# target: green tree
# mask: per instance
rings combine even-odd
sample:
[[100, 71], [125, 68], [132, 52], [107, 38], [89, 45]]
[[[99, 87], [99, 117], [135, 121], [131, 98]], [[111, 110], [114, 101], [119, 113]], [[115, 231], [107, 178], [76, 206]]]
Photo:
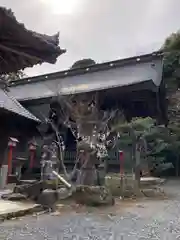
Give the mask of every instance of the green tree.
[[72, 66], [71, 68], [73, 69], [77, 68], [81, 68], [91, 66], [97, 63], [93, 60], [89, 58], [88, 59], [84, 59], [76, 61]]
[[180, 145], [178, 144], [177, 139], [175, 135], [172, 131], [164, 126], [157, 126], [152, 118], [146, 117], [148, 118], [135, 118], [130, 122], [118, 122], [112, 126], [112, 132], [115, 132], [118, 137], [119, 135], [119, 140], [121, 143], [121, 145], [128, 146], [132, 147], [132, 159], [133, 167], [135, 175], [135, 185], [138, 190], [140, 183], [140, 173], [141, 167], [144, 162], [152, 169], [157, 169], [158, 171], [162, 171], [169, 168], [173, 167], [171, 163], [166, 161], [165, 152], [171, 149], [175, 150], [179, 149]]
[[135, 176], [135, 180], [136, 187], [139, 187], [140, 183], [140, 176], [141, 162], [141, 158], [144, 158], [147, 154], [147, 144], [146, 137], [151, 133], [154, 128], [154, 120], [151, 118], [136, 118], [129, 122], [118, 122], [113, 126], [112, 127], [112, 132], [116, 132], [117, 136], [119, 136], [119, 141], [121, 141], [121, 145], [127, 145], [131, 146], [132, 150], [132, 155], [133, 165]]
[[[180, 85], [180, 31], [175, 32], [177, 33], [172, 33], [165, 41], [161, 49], [164, 53], [164, 60], [163, 58], [164, 64], [164, 78], [166, 85], [168, 105], [168, 115], [169, 123], [167, 129], [169, 138], [168, 141], [169, 146], [168, 148], [168, 152], [172, 154], [172, 158], [177, 160], [176, 161], [176, 173], [178, 176], [179, 172], [179, 162], [180, 156], [179, 152], [180, 140], [180, 89], [179, 91]], [[164, 155], [167, 155], [167, 151], [166, 154]]]

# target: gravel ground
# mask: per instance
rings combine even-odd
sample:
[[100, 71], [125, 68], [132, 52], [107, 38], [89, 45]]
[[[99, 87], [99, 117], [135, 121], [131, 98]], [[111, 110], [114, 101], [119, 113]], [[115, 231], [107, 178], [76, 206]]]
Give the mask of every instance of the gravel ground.
[[85, 213], [68, 213], [66, 212], [58, 216], [53, 216], [49, 214], [37, 217], [27, 217], [20, 220], [14, 220], [5, 222], [0, 225], [0, 240], [11, 239], [16, 240], [27, 239], [25, 240], [66, 239], [92, 239], [96, 240], [101, 239], [111, 239], [115, 240], [122, 239], [126, 240], [134, 239], [132, 240], [140, 239], [138, 240], [151, 239], [151, 240], [158, 239], [165, 240], [174, 239], [180, 239], [180, 180], [171, 180], [166, 183], [165, 191], [174, 195], [171, 199], [167, 200], [146, 201], [138, 203], [134, 203], [121, 211], [117, 211], [113, 213], [106, 213], [103, 215], [97, 212]]

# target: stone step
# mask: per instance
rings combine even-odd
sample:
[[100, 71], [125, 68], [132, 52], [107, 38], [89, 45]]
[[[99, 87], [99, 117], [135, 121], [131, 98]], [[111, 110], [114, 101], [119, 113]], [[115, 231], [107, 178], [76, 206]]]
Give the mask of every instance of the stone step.
[[16, 175], [14, 174], [10, 174], [12, 175], [8, 175], [8, 181], [7, 179], [8, 184], [14, 183], [18, 184], [19, 182], [19, 181]]
[[38, 181], [35, 179], [31, 179], [29, 180], [20, 180], [19, 183], [22, 184], [32, 184]]

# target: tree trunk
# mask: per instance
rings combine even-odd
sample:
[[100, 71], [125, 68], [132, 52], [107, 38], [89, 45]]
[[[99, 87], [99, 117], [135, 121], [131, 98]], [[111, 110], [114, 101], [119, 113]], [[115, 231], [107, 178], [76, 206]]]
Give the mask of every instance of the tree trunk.
[[136, 143], [135, 154], [135, 172], [134, 187], [134, 191], [136, 195], [136, 196], [140, 196], [141, 195], [140, 188], [140, 147], [138, 143]]
[[95, 185], [95, 184], [97, 177], [95, 165], [95, 161], [96, 157], [95, 155], [90, 155], [90, 153], [86, 153], [86, 158], [82, 164], [82, 166], [81, 166], [77, 176], [77, 184], [82, 185], [87, 185], [91, 186]]
[[138, 143], [136, 147], [135, 160], [135, 179], [137, 182], [138, 186], [140, 186], [140, 162], [141, 164], [140, 157], [140, 150], [138, 145]]

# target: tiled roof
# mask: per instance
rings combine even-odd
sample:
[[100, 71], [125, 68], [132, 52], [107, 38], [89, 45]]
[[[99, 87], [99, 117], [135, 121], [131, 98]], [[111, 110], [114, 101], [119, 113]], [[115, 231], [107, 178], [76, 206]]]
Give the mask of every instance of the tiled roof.
[[1, 89], [0, 90], [0, 108], [14, 113], [22, 116], [31, 120], [33, 120], [37, 122], [39, 122], [41, 121], [37, 118], [22, 106], [14, 97], [10, 96], [10, 94], [8, 92]]
[[44, 62], [55, 63], [58, 57], [66, 51], [59, 47], [59, 34], [55, 34], [54, 36], [50, 36], [42, 34], [37, 33], [26, 29], [25, 26], [17, 21], [12, 11], [2, 7], [0, 7], [0, 53], [1, 59], [0, 63], [1, 67], [0, 70], [0, 74], [4, 74], [21, 70], [27, 67], [31, 67], [36, 64], [40, 64]]

